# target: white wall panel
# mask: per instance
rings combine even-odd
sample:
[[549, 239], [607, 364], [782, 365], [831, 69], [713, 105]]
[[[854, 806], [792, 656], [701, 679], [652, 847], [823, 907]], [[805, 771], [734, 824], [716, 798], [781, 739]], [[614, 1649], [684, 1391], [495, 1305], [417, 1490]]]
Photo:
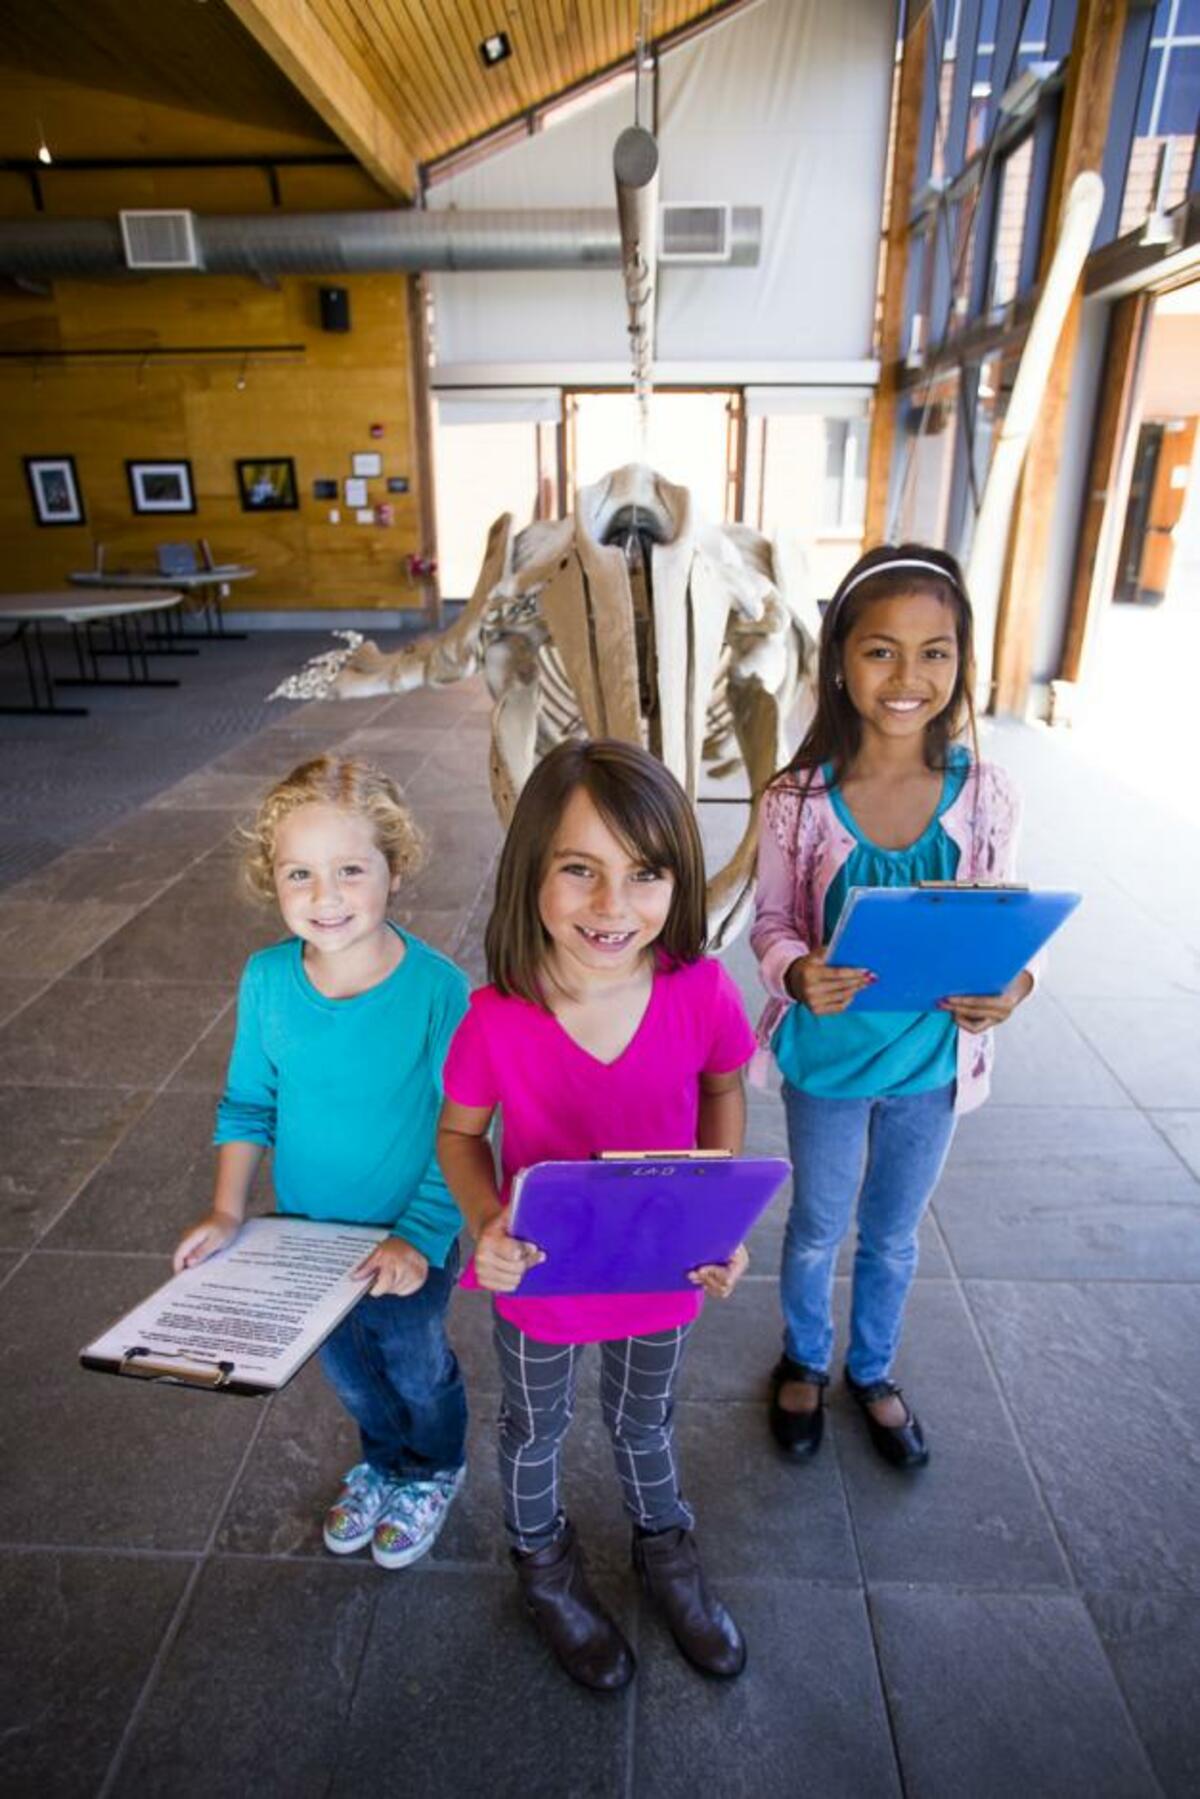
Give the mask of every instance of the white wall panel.
[[[895, 27], [895, 6], [888, 0], [766, 0], [662, 58], [658, 125], [664, 201], [720, 200], [764, 208], [764, 256], [756, 269], [660, 269], [657, 356], [660, 364], [720, 362], [726, 380], [732, 363], [800, 363], [811, 364], [869, 358]], [[586, 365], [626, 361], [625, 315], [619, 274], [610, 271], [437, 275], [433, 280], [438, 364], [572, 363], [586, 381]], [[433, 188], [430, 208], [613, 205], [612, 144], [633, 117], [632, 87], [626, 85], [565, 120]]]

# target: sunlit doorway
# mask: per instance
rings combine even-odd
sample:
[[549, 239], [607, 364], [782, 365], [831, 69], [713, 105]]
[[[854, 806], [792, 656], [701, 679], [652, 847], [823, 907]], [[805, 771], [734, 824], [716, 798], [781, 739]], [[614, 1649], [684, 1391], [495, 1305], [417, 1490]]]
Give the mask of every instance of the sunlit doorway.
[[1132, 468], [1111, 589], [1097, 619], [1079, 700], [1076, 731], [1091, 752], [1129, 780], [1136, 769], [1150, 769], [1155, 790], [1186, 816], [1200, 819], [1200, 788], [1196, 781], [1195, 671], [1200, 657], [1200, 300], [1199, 280], [1157, 297], [1153, 304], [1136, 411], [1130, 426]]

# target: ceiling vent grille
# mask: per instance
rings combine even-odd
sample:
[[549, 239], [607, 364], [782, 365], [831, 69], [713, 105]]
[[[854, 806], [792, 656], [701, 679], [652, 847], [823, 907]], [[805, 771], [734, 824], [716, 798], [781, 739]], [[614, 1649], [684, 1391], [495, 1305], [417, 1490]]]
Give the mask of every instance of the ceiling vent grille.
[[697, 263], [725, 263], [731, 259], [731, 207], [721, 203], [670, 203], [662, 205], [660, 213], [659, 258], [660, 262]]
[[193, 214], [187, 210], [123, 210], [119, 215], [127, 266], [131, 269], [196, 269], [202, 266], [197, 246]]

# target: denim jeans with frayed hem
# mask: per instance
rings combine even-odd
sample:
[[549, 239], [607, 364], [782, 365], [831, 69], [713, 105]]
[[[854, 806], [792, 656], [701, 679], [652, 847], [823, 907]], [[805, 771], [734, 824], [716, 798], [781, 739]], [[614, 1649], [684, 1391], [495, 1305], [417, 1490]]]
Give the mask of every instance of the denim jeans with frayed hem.
[[815, 1371], [828, 1371], [833, 1348], [832, 1291], [838, 1250], [849, 1229], [858, 1201], [858, 1240], [854, 1261], [847, 1369], [854, 1380], [864, 1385], [888, 1377], [898, 1345], [906, 1298], [917, 1268], [917, 1228], [941, 1173], [955, 1128], [954, 1083], [927, 1092], [876, 1098], [842, 1099], [811, 1096], [784, 1083], [783, 1093], [794, 1174], [793, 1199], [784, 1237], [781, 1278], [785, 1354]]
[[462, 1376], [444, 1327], [445, 1312], [457, 1278], [460, 1252], [453, 1244], [444, 1269], [430, 1266], [426, 1280], [416, 1294], [362, 1298], [319, 1350], [323, 1372], [359, 1426], [363, 1459], [391, 1479], [424, 1479], [436, 1473], [455, 1471], [464, 1463], [467, 1408]]

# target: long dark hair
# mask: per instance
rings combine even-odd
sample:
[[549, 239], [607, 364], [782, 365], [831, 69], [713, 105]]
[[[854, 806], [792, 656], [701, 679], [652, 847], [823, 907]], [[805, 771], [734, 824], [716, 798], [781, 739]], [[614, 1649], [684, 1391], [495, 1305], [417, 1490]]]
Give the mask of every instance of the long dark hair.
[[520, 794], [501, 854], [492, 910], [484, 933], [489, 979], [500, 992], [546, 1006], [544, 966], [548, 941], [538, 904], [554, 838], [571, 795], [582, 787], [611, 831], [646, 866], [674, 876], [672, 903], [657, 944], [671, 964], [695, 962], [705, 950], [706, 894], [703, 848], [695, 815], [680, 784], [664, 765], [640, 747], [614, 739], [564, 742], [548, 753], [536, 767]]
[[861, 748], [862, 722], [841, 680], [843, 649], [846, 637], [866, 606], [877, 600], [908, 593], [931, 597], [948, 606], [954, 615], [958, 662], [956, 678], [947, 707], [926, 725], [923, 748], [927, 766], [944, 770], [952, 744], [964, 733], [968, 736], [974, 762], [979, 762], [974, 700], [975, 672], [972, 611], [960, 565], [949, 552], [916, 543], [880, 546], [865, 553], [845, 575], [825, 610], [820, 637], [815, 714], [795, 755], [774, 779], [790, 774], [802, 775], [805, 793], [816, 783], [819, 792], [826, 790], [821, 768], [830, 766], [829, 787], [837, 787]]

